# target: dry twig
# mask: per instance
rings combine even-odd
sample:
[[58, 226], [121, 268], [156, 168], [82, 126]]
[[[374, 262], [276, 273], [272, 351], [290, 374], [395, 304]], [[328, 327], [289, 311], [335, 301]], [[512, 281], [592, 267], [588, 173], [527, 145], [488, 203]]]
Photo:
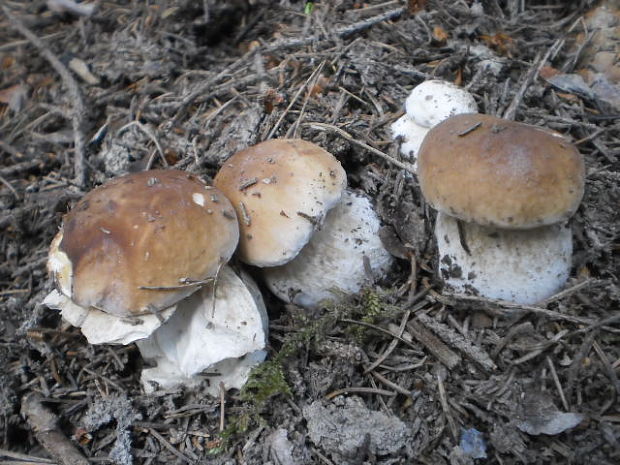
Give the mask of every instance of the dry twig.
[[84, 119], [86, 113], [86, 109], [82, 95], [78, 84], [69, 71], [62, 63], [39, 38], [22, 23], [20, 19], [13, 15], [7, 6], [0, 5], [5, 15], [10, 21], [11, 26], [30, 41], [29, 42], [38, 49], [41, 54], [50, 64], [61, 77], [64, 84], [70, 93], [73, 103], [72, 116], [72, 120], [74, 143], [74, 181], [78, 186], [83, 187], [86, 182], [85, 159], [85, 138], [83, 133]]
[[473, 344], [463, 336], [447, 326], [432, 318], [425, 314], [421, 314], [416, 317], [423, 325], [430, 329], [446, 343], [451, 346], [456, 348], [466, 355], [485, 369], [491, 371], [497, 369], [496, 365], [487, 353], [481, 348]]
[[25, 396], [22, 401], [22, 413], [26, 418], [36, 437], [39, 442], [52, 457], [61, 465], [89, 465], [88, 461], [59, 429], [57, 425], [58, 419], [53, 413], [42, 405], [40, 398], [38, 394], [31, 393]]

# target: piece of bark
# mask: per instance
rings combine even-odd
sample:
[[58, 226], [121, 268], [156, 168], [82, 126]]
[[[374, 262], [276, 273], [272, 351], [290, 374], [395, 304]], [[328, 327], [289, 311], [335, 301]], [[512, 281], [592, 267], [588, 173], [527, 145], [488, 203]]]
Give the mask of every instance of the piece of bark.
[[489, 371], [494, 371], [497, 367], [487, 352], [483, 349], [473, 344], [460, 334], [451, 328], [432, 318], [424, 314], [420, 314], [417, 318], [423, 325], [432, 331], [438, 336], [447, 344], [452, 347], [457, 349], [480, 365], [485, 369]]
[[57, 416], [48, 409], [44, 407], [38, 394], [29, 394], [23, 397], [21, 408], [21, 413], [25, 416], [28, 423], [34, 432], [37, 440], [57, 463], [63, 465], [89, 465], [88, 461], [79, 451], [69, 439], [61, 432], [57, 425]]
[[461, 361], [461, 357], [453, 351], [436, 336], [418, 322], [412, 321], [407, 324], [408, 331], [415, 339], [426, 347], [442, 364], [451, 369], [457, 366]]

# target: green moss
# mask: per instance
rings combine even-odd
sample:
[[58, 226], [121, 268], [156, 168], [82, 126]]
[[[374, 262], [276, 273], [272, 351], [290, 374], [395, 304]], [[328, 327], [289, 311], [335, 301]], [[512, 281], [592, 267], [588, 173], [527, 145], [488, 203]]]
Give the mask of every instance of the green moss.
[[275, 359], [266, 361], [253, 369], [248, 380], [241, 391], [241, 399], [250, 402], [258, 410], [262, 409], [267, 400], [279, 394], [291, 395], [290, 387], [287, 384], [281, 362], [277, 358]]

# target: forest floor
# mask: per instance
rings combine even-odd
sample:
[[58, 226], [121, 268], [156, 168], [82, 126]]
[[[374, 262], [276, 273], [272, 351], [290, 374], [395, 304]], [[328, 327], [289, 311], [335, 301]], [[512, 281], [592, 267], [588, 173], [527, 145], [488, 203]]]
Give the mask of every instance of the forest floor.
[[[607, 93], [589, 86], [587, 72], [597, 48], [611, 47], [618, 57], [619, 44], [597, 39], [592, 1], [445, 0], [373, 1], [165, 0], [80, 3], [56, 0], [6, 1], [0, 3], [0, 386], [1, 463], [82, 463], [80, 457], [54, 455], [60, 445], [73, 444], [90, 463], [355, 464], [616, 464], [620, 462], [620, 285], [620, 106], [613, 88]], [[121, 173], [169, 165], [211, 179], [224, 160], [238, 150], [272, 137], [300, 137], [316, 143], [335, 155], [347, 170], [349, 185], [370, 194], [387, 229], [391, 248], [400, 258], [389, 279], [369, 286], [342, 304], [310, 312], [280, 303], [264, 289], [270, 320], [269, 361], [247, 390], [212, 399], [199, 388], [145, 394], [140, 383], [141, 358], [136, 346], [89, 345], [78, 330], [62, 322], [58, 314], [40, 304], [52, 287], [46, 271], [47, 248], [68, 209], [88, 190]], [[424, 204], [416, 177], [404, 170], [398, 144], [391, 139], [390, 124], [403, 114], [403, 101], [414, 86], [433, 77], [456, 83], [475, 95], [479, 111], [553, 129], [571, 138], [585, 158], [587, 175], [584, 201], [571, 221], [575, 248], [571, 278], [562, 292], [532, 307], [451, 297], [442, 290], [433, 236], [434, 212]], [[43, 427], [46, 414], [56, 421], [49, 433]]]

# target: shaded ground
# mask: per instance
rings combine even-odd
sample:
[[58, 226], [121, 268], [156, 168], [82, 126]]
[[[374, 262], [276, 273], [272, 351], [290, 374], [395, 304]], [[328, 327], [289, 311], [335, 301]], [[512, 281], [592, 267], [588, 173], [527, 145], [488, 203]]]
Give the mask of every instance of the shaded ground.
[[[19, 409], [26, 394], [39, 393], [44, 406], [59, 416], [59, 428], [92, 462], [147, 463], [382, 463], [467, 464], [476, 456], [460, 439], [483, 436], [488, 463], [616, 463], [620, 460], [619, 347], [619, 137], [618, 109], [593, 95], [551, 86], [542, 78], [579, 69], [586, 54], [582, 16], [594, 2], [531, 1], [489, 0], [472, 6], [470, 1], [319, 2], [305, 15], [303, 2], [157, 0], [150, 2], [101, 2], [92, 16], [80, 18], [69, 12], [51, 12], [43, 1], [1, 3], [41, 41], [38, 49], [4, 14], [0, 16], [0, 228], [0, 363], [0, 419], [4, 457], [47, 457]], [[88, 346], [80, 333], [39, 304], [51, 287], [45, 271], [46, 250], [65, 212], [88, 189], [119, 173], [169, 165], [211, 178], [225, 157], [250, 144], [273, 137], [294, 136], [314, 141], [336, 155], [347, 169], [350, 184], [374, 197], [395, 251], [403, 257], [390, 279], [352, 297], [349, 304], [312, 313], [281, 305], [266, 293], [271, 322], [271, 359], [246, 393], [229, 392], [225, 405], [194, 390], [144, 396], [139, 385], [140, 358], [136, 347]], [[573, 222], [576, 250], [572, 277], [566, 291], [533, 308], [509, 308], [478, 299], [456, 300], [441, 294], [431, 234], [434, 213], [423, 204], [415, 178], [397, 167], [398, 145], [391, 141], [389, 126], [402, 112], [402, 102], [413, 86], [432, 76], [457, 82], [473, 92], [481, 111], [552, 128], [574, 139], [585, 156], [588, 174], [585, 199]], [[92, 76], [76, 67], [80, 60], [89, 66]], [[55, 59], [64, 76], [49, 64]]]

